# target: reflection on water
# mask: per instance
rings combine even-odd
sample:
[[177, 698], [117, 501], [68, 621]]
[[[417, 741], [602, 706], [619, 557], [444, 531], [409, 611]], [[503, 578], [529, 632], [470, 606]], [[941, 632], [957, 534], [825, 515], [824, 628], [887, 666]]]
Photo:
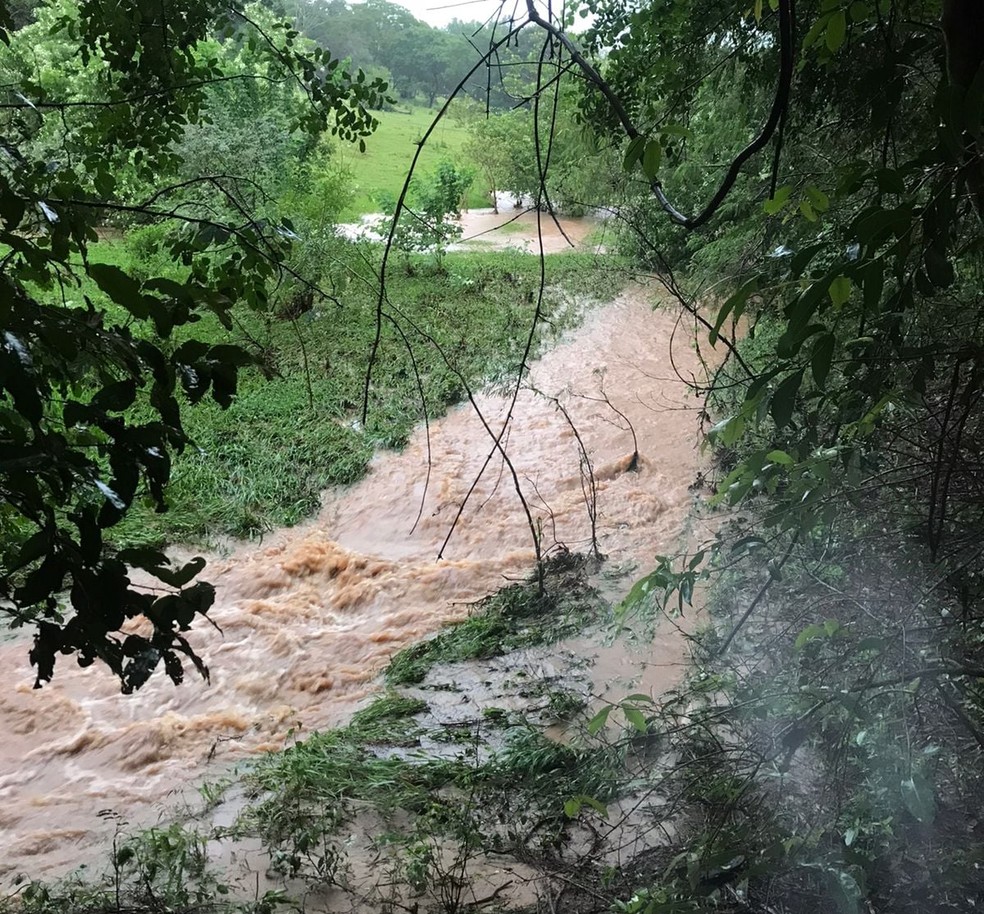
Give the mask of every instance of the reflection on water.
[[[0, 876], [55, 874], [90, 859], [114, 827], [98, 811], [112, 808], [134, 825], [150, 824], [175, 803], [175, 793], [215, 771], [215, 766], [282, 746], [287, 735], [337, 723], [374, 689], [374, 677], [396, 651], [468, 612], [468, 603], [529, 572], [533, 558], [530, 533], [510, 477], [495, 457], [478, 483], [442, 560], [436, 558], [458, 508], [490, 450], [489, 434], [467, 405], [431, 425], [432, 474], [420, 521], [414, 526], [424, 493], [426, 443], [421, 430], [402, 453], [380, 453], [364, 481], [327, 497], [319, 516], [260, 545], [246, 544], [228, 558], [211, 560], [207, 574], [219, 591], [212, 617], [222, 632], [199, 624], [191, 639], [213, 671], [210, 685], [191, 678], [178, 689], [160, 677], [133, 696], [121, 696], [108, 675], [62, 665], [53, 685], [34, 692], [24, 642], [0, 645], [4, 682], [0, 690], [0, 725], [5, 736], [0, 752]], [[650, 310], [654, 292], [635, 286], [613, 303], [593, 313], [579, 330], [537, 363], [518, 399], [506, 440], [521, 486], [549, 548], [561, 544], [575, 551], [591, 544], [578, 446], [569, 424], [550, 397], [559, 397], [578, 430], [594, 467], [599, 501], [598, 531], [602, 553], [645, 564], [679, 535], [692, 497], [698, 430], [696, 404], [670, 365], [669, 350], [675, 317]], [[478, 404], [493, 427], [506, 415], [508, 401], [484, 394]], [[675, 346], [676, 370], [698, 373], [698, 359], [688, 346]], [[638, 470], [630, 470], [633, 437], [602, 396], [630, 418], [639, 442]]]

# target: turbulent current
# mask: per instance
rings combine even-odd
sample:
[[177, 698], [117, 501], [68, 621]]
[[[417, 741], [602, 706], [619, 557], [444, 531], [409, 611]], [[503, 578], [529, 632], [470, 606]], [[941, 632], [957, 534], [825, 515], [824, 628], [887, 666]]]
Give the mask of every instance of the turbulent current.
[[[108, 809], [135, 825], [150, 825], [180, 802], [180, 793], [234, 761], [283, 746], [291, 731], [301, 733], [337, 723], [377, 688], [376, 675], [395, 652], [467, 613], [471, 602], [530, 572], [534, 557], [530, 532], [510, 471], [494, 453], [440, 555], [456, 513], [491, 451], [491, 437], [467, 403], [431, 425], [429, 484], [427, 438], [420, 428], [405, 451], [378, 455], [363, 482], [327, 496], [317, 518], [261, 542], [243, 545], [226, 558], [211, 557], [204, 576], [216, 584], [215, 628], [199, 624], [191, 637], [213, 672], [210, 684], [191, 678], [177, 689], [160, 677], [133, 696], [122, 696], [107, 673], [61, 663], [54, 684], [34, 692], [24, 641], [3, 644], [0, 692], [0, 883], [16, 874], [55, 875], [93, 857], [115, 826]], [[637, 562], [643, 570], [656, 553], [673, 549], [686, 521], [697, 469], [699, 406], [681, 379], [701, 374], [699, 359], [670, 311], [653, 310], [657, 292], [635, 284], [613, 302], [592, 311], [582, 326], [537, 362], [520, 391], [503, 440], [546, 549], [562, 545], [575, 551], [591, 544], [580, 447], [558, 399], [579, 433], [596, 478], [600, 550], [619, 562]], [[477, 404], [492, 430], [498, 431], [509, 410], [510, 397], [491, 393], [478, 396]], [[633, 469], [633, 436], [622, 412], [638, 436], [639, 466]]]

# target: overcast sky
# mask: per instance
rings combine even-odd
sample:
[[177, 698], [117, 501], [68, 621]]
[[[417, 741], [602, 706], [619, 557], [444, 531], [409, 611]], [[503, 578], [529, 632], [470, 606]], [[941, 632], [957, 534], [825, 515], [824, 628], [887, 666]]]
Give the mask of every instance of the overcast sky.
[[435, 26], [444, 26], [454, 19], [483, 22], [497, 14], [502, 6], [506, 17], [513, 14], [518, 16], [525, 15], [525, 0], [393, 0], [411, 11], [416, 18]]

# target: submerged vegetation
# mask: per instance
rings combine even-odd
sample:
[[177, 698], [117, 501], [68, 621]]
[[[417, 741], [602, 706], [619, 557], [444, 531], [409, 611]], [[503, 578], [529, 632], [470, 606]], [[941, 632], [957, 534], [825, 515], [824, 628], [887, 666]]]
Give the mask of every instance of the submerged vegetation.
[[[373, 185], [357, 174], [384, 108], [379, 158], [388, 160], [403, 117], [418, 150], [438, 116], [394, 110], [476, 89], [472, 79], [448, 80], [447, 56], [418, 67], [417, 28], [386, 3], [342, 9], [347, 57], [365, 53], [369, 75], [314, 45], [304, 28], [326, 34], [334, 4], [284, 5], [298, 29], [261, 4], [226, 9], [196, 0], [180, 22], [153, 4], [0, 3], [5, 124], [1, 178], [0, 552], [4, 565], [0, 612], [38, 632], [32, 656], [40, 686], [63, 654], [105, 663], [130, 692], [160, 667], [178, 684], [186, 660], [208, 675], [183, 634], [214, 599], [197, 561], [175, 569], [160, 548], [173, 541], [256, 535], [311, 514], [324, 487], [358, 479], [375, 448], [403, 446], [415, 426], [491, 382], [518, 382], [538, 347], [577, 318], [579, 304], [612, 282], [595, 260], [444, 252], [460, 200], [485, 196], [480, 182], [528, 200], [541, 212], [609, 210], [629, 263], [655, 273], [692, 325], [712, 378], [691, 377], [713, 465], [698, 478], [718, 533], [684, 557], [661, 556], [614, 613], [626, 625], [640, 609], [663, 621], [705, 587], [709, 614], [692, 640], [693, 668], [675, 690], [598, 704], [582, 679], [521, 684], [508, 661], [606, 619], [578, 558], [546, 558], [530, 512], [538, 572], [482, 602], [467, 619], [396, 655], [385, 675], [390, 690], [341, 729], [308, 737], [247, 772], [248, 809], [220, 836], [168, 827], [117, 843], [105, 882], [54, 888], [32, 883], [10, 904], [35, 911], [208, 909], [229, 887], [205, 867], [209, 840], [259, 839], [284, 885], [377, 909], [461, 911], [475, 907], [630, 914], [968, 911], [984, 903], [984, 708], [981, 610], [984, 347], [982, 320], [984, 17], [973, 0], [777, 1], [740, 10], [727, 3], [583, 3], [587, 29], [577, 40], [535, 3], [497, 28], [475, 27], [465, 70], [506, 73], [455, 114], [412, 178], [381, 168]], [[344, 243], [332, 228], [343, 216], [379, 205], [394, 213], [394, 248]], [[598, 508], [591, 460], [574, 424], [587, 511]], [[131, 586], [129, 568], [141, 568], [161, 581], [160, 597]], [[469, 693], [454, 680], [466, 666], [481, 671]], [[251, 910], [268, 911], [287, 895], [260, 895]]]
[[[362, 425], [361, 412], [366, 366], [373, 339], [375, 304], [371, 275], [372, 250], [337, 241], [333, 249], [334, 271], [345, 283], [344, 299], [322, 299], [299, 314], [241, 314], [231, 334], [216, 321], [206, 319], [195, 327], [198, 339], [233, 340], [254, 355], [257, 365], [241, 372], [235, 402], [225, 409], [206, 403], [188, 414], [186, 429], [193, 445], [175, 460], [168, 492], [168, 513], [156, 513], [151, 505], [137, 505], [112, 533], [118, 545], [200, 542], [222, 536], [251, 537], [299, 521], [317, 510], [321, 492], [330, 485], [349, 483], [360, 478], [375, 447], [401, 447], [426, 412], [431, 419], [466, 398], [466, 391], [513, 375], [530, 331], [530, 298], [540, 279], [536, 262], [519, 254], [457, 253], [438, 270], [429, 254], [415, 256], [389, 279], [389, 294], [406, 323], [406, 338], [388, 334], [379, 353], [368, 423]], [[538, 344], [574, 324], [592, 297], [591, 262], [583, 255], [572, 254], [551, 258], [543, 329]], [[127, 252], [98, 247], [92, 257], [120, 260]]]
[[585, 580], [586, 569], [597, 563], [584, 557], [563, 552], [545, 561], [542, 571], [529, 581], [504, 587], [475, 606], [466, 620], [446, 627], [435, 636], [403, 650], [392, 659], [385, 673], [386, 681], [393, 685], [413, 685], [422, 681], [434, 665], [471, 660], [483, 660], [503, 655], [521, 648], [553, 643], [581, 632], [591, 625], [604, 620], [602, 601]]

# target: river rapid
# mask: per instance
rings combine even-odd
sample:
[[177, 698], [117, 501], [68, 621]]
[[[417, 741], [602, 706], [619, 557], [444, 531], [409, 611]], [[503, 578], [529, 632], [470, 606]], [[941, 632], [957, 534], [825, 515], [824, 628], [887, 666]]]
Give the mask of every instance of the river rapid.
[[[197, 783], [250, 756], [283, 747], [290, 735], [338, 724], [378, 688], [376, 676], [395, 652], [468, 613], [469, 603], [530, 572], [534, 558], [530, 531], [509, 470], [495, 453], [475, 484], [492, 448], [489, 432], [467, 403], [431, 424], [429, 443], [422, 427], [402, 452], [380, 452], [362, 482], [326, 496], [319, 516], [258, 543], [243, 544], [224, 557], [211, 556], [204, 577], [216, 583], [218, 595], [211, 617], [221, 631], [199, 623], [190, 638], [213, 672], [210, 684], [191, 677], [176, 689], [160, 675], [137, 694], [124, 697], [106, 673], [62, 662], [53, 684], [35, 692], [23, 640], [0, 646], [0, 758], [0, 884], [8, 885], [17, 873], [49, 878], [96, 859], [116, 826], [111, 810], [136, 827], [154, 824], [189, 796]], [[611, 303], [591, 310], [581, 327], [540, 359], [522, 384], [503, 440], [546, 548], [588, 549], [591, 529], [585, 505], [581, 453], [574, 431], [552, 397], [562, 402], [588, 453], [597, 483], [599, 546], [614, 562], [648, 568], [655, 554], [674, 550], [685, 528], [697, 477], [700, 405], [683, 379], [703, 375], [690, 336], [671, 310], [652, 310], [660, 298], [657, 289], [633, 283]], [[480, 412], [496, 432], [510, 412], [511, 396], [489, 391], [476, 398]], [[657, 662], [673, 670], [681, 659], [682, 645], [663, 640], [652, 649]], [[638, 468], [632, 469], [633, 435], [612, 406], [629, 418], [638, 440]], [[473, 483], [474, 491], [441, 554], [458, 509]]]

